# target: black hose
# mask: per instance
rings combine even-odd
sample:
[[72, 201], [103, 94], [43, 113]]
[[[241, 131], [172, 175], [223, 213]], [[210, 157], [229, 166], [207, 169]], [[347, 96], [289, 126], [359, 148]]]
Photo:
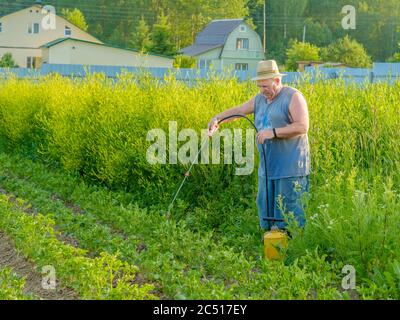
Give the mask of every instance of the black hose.
[[[272, 221], [272, 223], [276, 222], [277, 221], [283, 221], [283, 219], [278, 219], [273, 217], [273, 212], [270, 216], [269, 214], [268, 205], [268, 178], [267, 163], [266, 152], [264, 147], [265, 143], [262, 146], [262, 148], [264, 159], [265, 176], [266, 182], [266, 208], [267, 218], [264, 218], [264, 220], [269, 221], [267, 222]], [[219, 124], [224, 121], [227, 120], [235, 118], [243, 118], [245, 119], [253, 126], [257, 133], [259, 132], [259, 131], [255, 125], [249, 118], [244, 115], [236, 114], [238, 115], [232, 115], [219, 120], [218, 123]]]

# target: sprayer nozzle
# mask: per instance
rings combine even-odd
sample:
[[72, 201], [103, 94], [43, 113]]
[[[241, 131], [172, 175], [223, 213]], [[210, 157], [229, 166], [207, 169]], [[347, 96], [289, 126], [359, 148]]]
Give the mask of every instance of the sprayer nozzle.
[[208, 131], [208, 136], [211, 137], [213, 136], [216, 131], [217, 131], [218, 127], [217, 126]]

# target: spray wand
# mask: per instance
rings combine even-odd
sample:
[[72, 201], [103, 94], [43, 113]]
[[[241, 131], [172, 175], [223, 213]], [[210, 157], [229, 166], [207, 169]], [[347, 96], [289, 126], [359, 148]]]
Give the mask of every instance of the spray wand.
[[[218, 125], [217, 126], [210, 131], [209, 131], [207, 136], [203, 139], [201, 147], [199, 151], [194, 159], [191, 164], [187, 172], [185, 172], [183, 181], [181, 183], [175, 195], [168, 208], [166, 215], [168, 219], [170, 216], [170, 211], [172, 208], [174, 203], [184, 184], [190, 175], [190, 172], [199, 155], [206, 144], [207, 140], [218, 130], [218, 126], [221, 123], [224, 121], [235, 118], [243, 118], [247, 120], [252, 126], [255, 130], [257, 134], [259, 131], [253, 122], [247, 117], [244, 115], [238, 114], [236, 115], [232, 115], [224, 118], [218, 121]], [[264, 158], [264, 162], [266, 185], [266, 204], [267, 218], [264, 218], [264, 220], [274, 222], [272, 223], [279, 221], [283, 221], [283, 219], [276, 219], [269, 215], [268, 208], [268, 186], [267, 165], [266, 154], [265, 149], [263, 144], [262, 149]]]

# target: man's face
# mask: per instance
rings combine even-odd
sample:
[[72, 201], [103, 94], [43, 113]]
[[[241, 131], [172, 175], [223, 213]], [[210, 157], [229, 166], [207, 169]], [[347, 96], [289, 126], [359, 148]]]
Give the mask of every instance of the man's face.
[[257, 81], [257, 86], [259, 87], [260, 91], [260, 93], [264, 95], [268, 100], [270, 100], [274, 99], [278, 92], [279, 79], [264, 79], [266, 80], [261, 80]]

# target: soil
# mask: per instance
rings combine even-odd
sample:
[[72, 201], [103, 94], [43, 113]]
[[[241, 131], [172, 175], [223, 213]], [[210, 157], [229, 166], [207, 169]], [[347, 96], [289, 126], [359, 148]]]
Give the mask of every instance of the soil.
[[[5, 267], [11, 267], [15, 273], [22, 277], [26, 277], [25, 292], [34, 294], [37, 299], [46, 300], [78, 300], [79, 296], [71, 289], [61, 289], [58, 280], [56, 283], [56, 290], [49, 290], [43, 289], [41, 283], [43, 275], [36, 271], [34, 264], [29, 261], [18, 254], [11, 241], [5, 234], [0, 231], [0, 268]], [[15, 195], [11, 195], [5, 190], [0, 188], [0, 193], [9, 196], [9, 201], [15, 205], [20, 210], [27, 214], [35, 216], [39, 212], [31, 205], [27, 206], [29, 202], [24, 203], [25, 207], [17, 204]], [[71, 236], [60, 232], [57, 226], [53, 227], [57, 232], [56, 238], [60, 241], [70, 245], [76, 248], [80, 248], [77, 240]], [[60, 200], [76, 214], [85, 214], [84, 210], [70, 202], [64, 200], [60, 197], [54, 194], [51, 198], [52, 201]], [[139, 285], [150, 284], [140, 272], [136, 276], [135, 283]], [[167, 299], [154, 282], [155, 289], [151, 293], [157, 296], [162, 300]], [[147, 250], [147, 246], [141, 242], [136, 249], [139, 253], [144, 250]], [[128, 238], [124, 233], [118, 230], [113, 230], [115, 234], [120, 234], [126, 241]], [[87, 256], [93, 258], [98, 255], [89, 251]]]
[[34, 264], [22, 256], [15, 248], [11, 239], [0, 230], [0, 268], [8, 267], [9, 268], [20, 277], [24, 277], [26, 281], [24, 291], [25, 294], [33, 294], [37, 299], [44, 300], [78, 300], [79, 296], [71, 289], [67, 288], [62, 288], [59, 281], [56, 281], [56, 290], [47, 290], [42, 287], [42, 282], [43, 276], [36, 268]]

